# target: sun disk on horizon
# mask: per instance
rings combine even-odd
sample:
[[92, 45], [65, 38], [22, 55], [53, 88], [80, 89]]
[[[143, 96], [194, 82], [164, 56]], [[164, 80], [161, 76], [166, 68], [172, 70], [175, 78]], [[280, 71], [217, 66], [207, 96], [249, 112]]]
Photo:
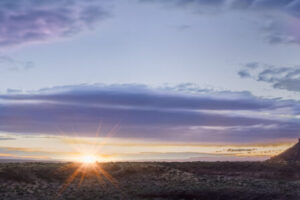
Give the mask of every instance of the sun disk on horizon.
[[81, 162], [87, 164], [92, 164], [96, 162], [97, 160], [96, 156], [92, 155], [85, 155], [84, 157], [83, 155]]

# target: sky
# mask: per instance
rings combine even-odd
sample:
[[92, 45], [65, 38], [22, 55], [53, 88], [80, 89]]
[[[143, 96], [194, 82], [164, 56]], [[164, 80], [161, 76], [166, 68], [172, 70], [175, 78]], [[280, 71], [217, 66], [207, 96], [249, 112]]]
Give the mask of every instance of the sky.
[[295, 143], [300, 134], [300, 0], [113, 0], [109, 1], [103, 0], [0, 0], [0, 159], [76, 160], [87, 154], [96, 154], [98, 161], [150, 160], [181, 161], [208, 160], [264, 160], [281, 152]]

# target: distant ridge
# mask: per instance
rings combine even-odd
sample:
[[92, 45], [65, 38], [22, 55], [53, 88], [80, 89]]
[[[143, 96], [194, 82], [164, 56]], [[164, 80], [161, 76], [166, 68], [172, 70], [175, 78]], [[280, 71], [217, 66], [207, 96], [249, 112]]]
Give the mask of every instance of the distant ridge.
[[293, 146], [280, 154], [269, 159], [268, 161], [273, 162], [282, 162], [291, 163], [295, 163], [299, 162], [300, 164], [300, 138], [299, 138], [297, 143]]

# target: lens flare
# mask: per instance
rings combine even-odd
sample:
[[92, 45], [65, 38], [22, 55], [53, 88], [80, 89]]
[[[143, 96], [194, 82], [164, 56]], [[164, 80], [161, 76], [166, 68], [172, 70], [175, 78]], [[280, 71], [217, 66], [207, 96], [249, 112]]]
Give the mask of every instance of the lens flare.
[[[74, 143], [72, 146], [78, 156], [72, 160], [77, 162], [68, 163], [58, 170], [73, 170], [70, 176], [65, 180], [58, 193], [58, 197], [68, 188], [71, 183], [77, 180], [79, 186], [84, 182], [85, 177], [95, 177], [100, 184], [104, 183], [102, 182], [106, 180], [112, 184], [118, 189], [117, 181], [107, 172], [101, 167], [101, 163], [97, 162], [102, 160], [100, 155], [101, 149], [105, 143], [105, 141], [100, 143], [96, 143], [93, 145], [85, 146], [87, 145], [80, 145], [80, 138], [78, 143]], [[113, 134], [114, 134], [116, 130], [119, 126], [117, 124], [106, 136], [101, 139], [109, 138]], [[99, 135], [101, 125], [99, 125], [96, 134], [96, 139]]]

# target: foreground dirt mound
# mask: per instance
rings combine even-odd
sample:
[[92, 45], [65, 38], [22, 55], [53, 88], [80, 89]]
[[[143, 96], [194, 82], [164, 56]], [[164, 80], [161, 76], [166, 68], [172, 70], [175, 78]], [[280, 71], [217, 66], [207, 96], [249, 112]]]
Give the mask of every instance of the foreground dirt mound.
[[[293, 200], [300, 199], [300, 182], [296, 175], [299, 173], [300, 166], [293, 166], [278, 164], [274, 165], [269, 163], [257, 162], [216, 162], [206, 163], [202, 162], [182, 163], [99, 163], [89, 166], [73, 163], [0, 163], [0, 200], [65, 200], [93, 200], [102, 199], [106, 200], [119, 199], [154, 199], [158, 200], [169, 199], [199, 199], [208, 200], [212, 199], [225, 200], [264, 200], [268, 199], [277, 200]], [[292, 172], [290, 178], [286, 179], [281, 179], [288, 176], [280, 173], [284, 171]], [[260, 174], [256, 174], [259, 170]]]

